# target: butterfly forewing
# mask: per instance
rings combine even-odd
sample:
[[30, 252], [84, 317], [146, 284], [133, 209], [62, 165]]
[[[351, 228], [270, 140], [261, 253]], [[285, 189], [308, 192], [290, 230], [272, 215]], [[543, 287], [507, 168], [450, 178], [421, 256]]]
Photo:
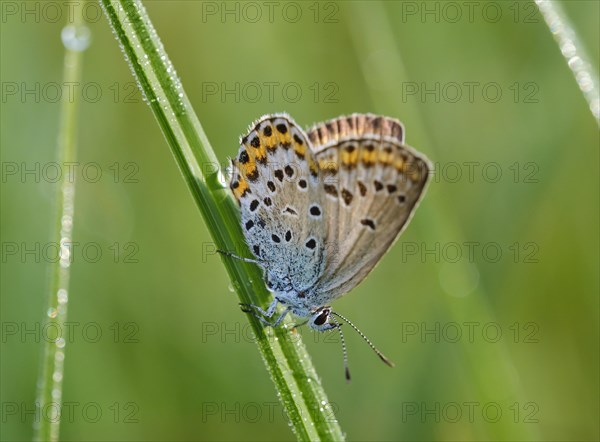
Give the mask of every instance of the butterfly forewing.
[[241, 219], [247, 244], [257, 259], [261, 260], [280, 286], [276, 288], [301, 292], [313, 286], [321, 274], [325, 260], [324, 238], [325, 234], [320, 174], [315, 155], [303, 130], [286, 114], [264, 116], [252, 125], [248, 134], [242, 137], [238, 156], [233, 160], [230, 186], [241, 207]]
[[339, 297], [360, 283], [374, 267], [399, 235], [411, 216], [424, 192], [430, 168], [428, 159], [404, 144], [404, 131], [401, 123], [393, 119], [367, 114], [354, 114], [348, 117], [341, 117], [317, 125], [308, 133], [321, 171], [321, 181], [324, 209], [327, 221], [325, 240], [327, 250], [325, 267], [315, 289], [326, 298]]

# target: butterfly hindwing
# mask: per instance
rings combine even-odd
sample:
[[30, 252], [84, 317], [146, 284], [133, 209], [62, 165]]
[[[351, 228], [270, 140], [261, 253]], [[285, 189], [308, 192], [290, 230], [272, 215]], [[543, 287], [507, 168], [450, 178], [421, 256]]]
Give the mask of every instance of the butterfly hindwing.
[[368, 114], [354, 114], [347, 117], [341, 117], [317, 125], [308, 132], [322, 175], [321, 181], [324, 207], [327, 218], [325, 242], [328, 251], [323, 272], [315, 288], [323, 298], [336, 298], [349, 291], [364, 279], [393, 243], [409, 220], [424, 192], [430, 168], [428, 159], [404, 144], [404, 129], [399, 121], [385, 117]]

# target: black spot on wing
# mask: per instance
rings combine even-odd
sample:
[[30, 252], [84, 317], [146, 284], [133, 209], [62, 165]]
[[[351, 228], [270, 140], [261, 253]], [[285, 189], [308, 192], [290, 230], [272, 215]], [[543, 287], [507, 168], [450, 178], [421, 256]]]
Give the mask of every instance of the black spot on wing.
[[365, 196], [367, 192], [367, 188], [363, 182], [359, 181], [357, 183], [359, 190], [361, 196]]
[[240, 163], [244, 164], [248, 163], [250, 159], [248, 154], [246, 150], [244, 149], [239, 155], [239, 159]]
[[309, 208], [309, 212], [312, 216], [319, 217], [321, 214], [322, 213], [320, 207], [317, 205], [313, 205]]
[[338, 197], [338, 193], [337, 188], [333, 185], [329, 184], [325, 184], [327, 185], [324, 185], [324, 190], [327, 194], [337, 198]]
[[360, 222], [361, 224], [370, 228], [373, 230], [377, 229], [376, 228], [375, 223], [372, 219], [362, 219]]
[[342, 197], [344, 201], [344, 203], [348, 206], [350, 205], [353, 199], [353, 194], [349, 191], [346, 189], [342, 189]]

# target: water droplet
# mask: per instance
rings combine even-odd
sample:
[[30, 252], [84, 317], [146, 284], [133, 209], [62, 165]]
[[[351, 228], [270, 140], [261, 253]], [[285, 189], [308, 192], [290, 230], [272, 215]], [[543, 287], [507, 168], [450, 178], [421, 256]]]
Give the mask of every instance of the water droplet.
[[91, 40], [91, 32], [87, 26], [78, 26], [70, 25], [63, 28], [61, 32], [61, 38], [64, 46], [69, 50], [74, 51], [81, 52], [85, 50], [89, 47]]
[[[61, 391], [60, 389], [56, 388], [54, 389], [53, 389], [51, 394], [54, 400], [60, 400], [61, 396], [62, 396]], [[50, 407], [50, 409], [52, 412], [57, 411], [58, 407]]]
[[61, 260], [65, 260], [68, 261], [70, 257], [70, 246], [68, 243], [64, 243], [65, 238], [64, 237], [61, 241], [60, 250], [59, 255]]
[[68, 292], [64, 289], [59, 289], [57, 294], [58, 302], [61, 304], [65, 304], [68, 300]]
[[51, 307], [52, 308], [49, 308], [47, 312], [47, 316], [51, 318], [56, 318], [58, 313], [56, 309]]
[[61, 219], [61, 227], [64, 231], [69, 232], [72, 230], [73, 221], [71, 216], [69, 215], [63, 215]]

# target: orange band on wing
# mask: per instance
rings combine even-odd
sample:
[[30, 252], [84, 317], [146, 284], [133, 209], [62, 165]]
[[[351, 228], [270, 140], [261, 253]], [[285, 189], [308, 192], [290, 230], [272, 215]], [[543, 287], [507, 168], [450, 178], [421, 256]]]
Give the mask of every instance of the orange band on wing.
[[344, 148], [341, 152], [341, 161], [342, 165], [351, 168], [357, 165], [359, 157], [359, 150], [355, 148], [351, 150], [353, 151], [349, 151], [345, 149]]
[[244, 196], [248, 193], [250, 192], [248, 183], [245, 179], [240, 177], [240, 178], [236, 180], [231, 183], [231, 188], [233, 192], [234, 196], [238, 201]]

